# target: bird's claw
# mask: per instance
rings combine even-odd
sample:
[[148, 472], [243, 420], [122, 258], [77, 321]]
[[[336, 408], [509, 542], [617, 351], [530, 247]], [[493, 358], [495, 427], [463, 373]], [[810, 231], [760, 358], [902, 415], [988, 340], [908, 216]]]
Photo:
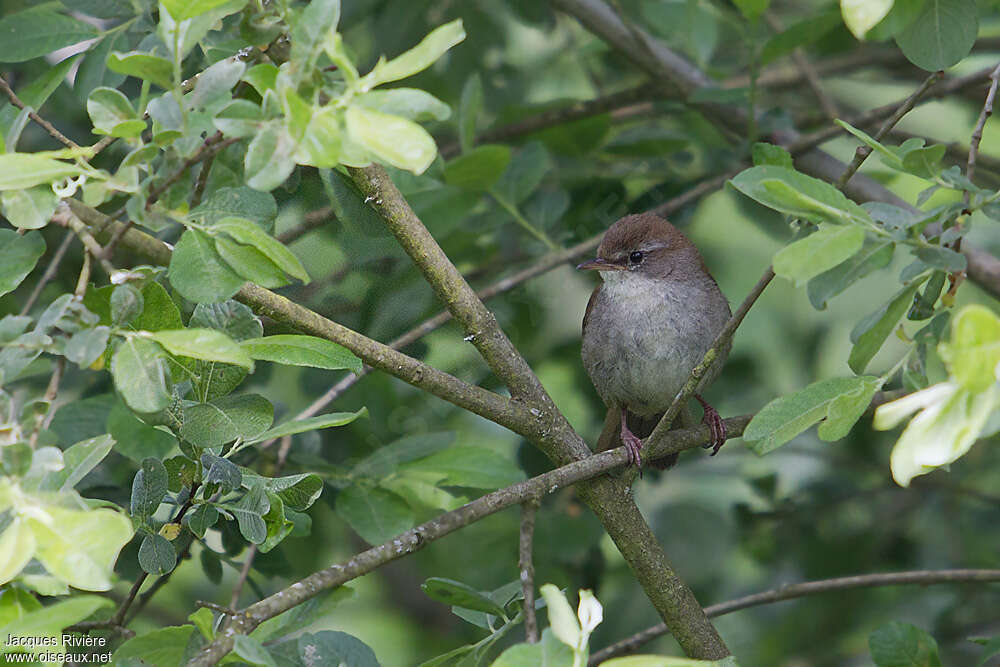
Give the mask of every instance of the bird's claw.
[[642, 466], [641, 454], [642, 442], [639, 438], [630, 432], [622, 433], [622, 441], [626, 451], [629, 464], [634, 465], [641, 470]]
[[715, 456], [726, 441], [728, 437], [727, 428], [724, 421], [717, 411], [700, 397], [696, 397], [702, 405], [704, 412], [702, 423], [708, 426], [710, 430], [711, 440], [702, 447], [707, 449], [712, 448], [711, 456]]

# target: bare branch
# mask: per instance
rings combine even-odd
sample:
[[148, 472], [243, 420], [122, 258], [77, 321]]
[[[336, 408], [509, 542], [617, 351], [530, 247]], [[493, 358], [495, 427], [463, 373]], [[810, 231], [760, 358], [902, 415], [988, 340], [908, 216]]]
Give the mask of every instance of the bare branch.
[[[971, 137], [966, 170], [966, 177], [971, 181], [974, 175], [979, 148], [986, 122], [992, 114], [994, 101], [1000, 81], [1000, 63], [991, 72], [990, 77], [991, 83], [982, 109]], [[968, 193], [966, 193], [966, 202], [968, 202]]]
[[[1000, 581], [1000, 570], [976, 569], [925, 570], [851, 576], [805, 582], [783, 586], [707, 607], [705, 612], [713, 618], [747, 608], [826, 592], [865, 588], [915, 584], [923, 586], [936, 584], [990, 582]], [[613, 657], [632, 652], [650, 641], [667, 633], [666, 627], [659, 623], [593, 654], [588, 664], [593, 667]]]
[[[938, 71], [929, 75], [917, 90], [907, 97], [877, 131], [874, 137], [876, 141], [880, 140], [914, 107], [917, 102], [944, 72]], [[854, 157], [835, 184], [837, 188], [843, 190], [848, 182], [872, 152], [872, 147], [865, 145], [857, 148]]]
[[[189, 663], [189, 667], [212, 665], [220, 659], [233, 647], [233, 634], [250, 632], [262, 622], [306, 601], [324, 590], [339, 586], [370, 572], [385, 564], [419, 550], [428, 544], [472, 523], [507, 508], [586, 480], [593, 479], [627, 463], [628, 456], [623, 446], [565, 465], [530, 479], [483, 496], [455, 510], [445, 513], [382, 544], [356, 555], [347, 561], [316, 572], [237, 613], [233, 620], [232, 632], [224, 632]], [[673, 431], [652, 452], [658, 457], [702, 446], [711, 436], [707, 426], [699, 426], [695, 428]], [[730, 437], [739, 437], [751, 416], [726, 419], [727, 431]]]
[[[802, 48], [798, 47], [793, 50], [791, 55], [794, 63], [809, 86], [828, 119], [832, 120], [838, 118], [840, 114], [833, 100], [824, 88], [815, 67], [810, 61]], [[779, 18], [772, 11], [764, 11], [764, 18], [771, 28], [778, 34], [785, 29]]]
[[39, 280], [36, 284], [21, 310], [19, 315], [26, 315], [31, 309], [45, 287], [52, 279], [58, 271], [60, 265], [65, 256], [68, 249], [72, 242], [76, 237], [72, 230], [68, 230], [59, 246], [46, 266], [46, 268]]
[[519, 534], [519, 559], [518, 563], [523, 596], [523, 610], [526, 638], [527, 643], [537, 643], [539, 639], [537, 620], [535, 612], [533, 545], [536, 511], [540, 502], [533, 497], [521, 504], [522, 511]]
[[[80, 146], [68, 138], [50, 123], [39, 115], [33, 110], [29, 110], [28, 113], [29, 118], [42, 127], [51, 136], [65, 146], [72, 149], [79, 149]], [[23, 110], [27, 107], [20, 99], [2, 76], [0, 76], [0, 88], [8, 97], [13, 105], [18, 108]]]

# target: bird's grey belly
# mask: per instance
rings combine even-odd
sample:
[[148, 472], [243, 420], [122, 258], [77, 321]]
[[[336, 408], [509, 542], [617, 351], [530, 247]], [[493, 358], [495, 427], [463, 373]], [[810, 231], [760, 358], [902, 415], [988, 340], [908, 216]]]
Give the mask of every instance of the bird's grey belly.
[[[636, 415], [647, 416], [662, 413], [670, 404], [687, 379], [691, 371], [701, 360], [728, 316], [728, 307], [708, 324], [687, 309], [680, 294], [659, 294], [647, 304], [640, 299], [617, 299], [614, 294], [601, 293], [601, 303], [595, 304], [583, 341], [582, 354], [584, 363], [603, 401], [610, 406], [623, 406]], [[714, 332], [709, 336], [705, 336], [706, 329]], [[610, 292], [605, 285], [603, 292]]]

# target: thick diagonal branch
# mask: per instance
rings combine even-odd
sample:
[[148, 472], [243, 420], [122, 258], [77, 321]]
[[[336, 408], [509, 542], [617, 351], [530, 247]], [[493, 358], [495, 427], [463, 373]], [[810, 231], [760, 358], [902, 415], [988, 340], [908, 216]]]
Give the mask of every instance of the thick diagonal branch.
[[[541, 438], [525, 435], [558, 465], [591, 456], [590, 450], [558, 409], [527, 363], [502, 331], [493, 316], [444, 253], [380, 166], [352, 169], [351, 173], [362, 192], [381, 214], [389, 228], [470, 338], [494, 373], [508, 385], [515, 400], [527, 402], [545, 426]], [[690, 589], [673, 570], [664, 551], [630, 495], [628, 483], [602, 476], [579, 486], [578, 495], [591, 507], [633, 571], [651, 602], [689, 656], [712, 659], [726, 657], [730, 652], [707, 617]]]

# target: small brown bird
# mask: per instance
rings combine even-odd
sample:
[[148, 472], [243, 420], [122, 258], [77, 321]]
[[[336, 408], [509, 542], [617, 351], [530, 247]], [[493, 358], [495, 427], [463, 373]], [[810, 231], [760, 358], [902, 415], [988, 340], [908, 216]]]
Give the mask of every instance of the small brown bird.
[[[621, 439], [633, 464], [641, 465], [641, 441], [632, 428], [647, 436], [685, 383], [692, 369], [699, 363], [731, 315], [729, 304], [707, 269], [696, 247], [674, 226], [658, 216], [649, 213], [623, 217], [608, 229], [594, 259], [580, 264], [577, 269], [599, 271], [604, 282], [592, 292], [583, 321], [582, 360], [594, 386], [608, 408], [621, 410]], [[711, 428], [713, 456], [726, 440], [725, 424], [717, 412], [698, 393], [694, 395], [704, 409], [703, 422]], [[698, 386], [699, 393], [716, 378], [729, 351], [729, 345]], [[693, 419], [686, 407], [680, 413], [682, 426], [693, 425]], [[658, 462], [668, 468], [676, 459], [676, 454]], [[630, 429], [629, 416], [634, 416]]]

